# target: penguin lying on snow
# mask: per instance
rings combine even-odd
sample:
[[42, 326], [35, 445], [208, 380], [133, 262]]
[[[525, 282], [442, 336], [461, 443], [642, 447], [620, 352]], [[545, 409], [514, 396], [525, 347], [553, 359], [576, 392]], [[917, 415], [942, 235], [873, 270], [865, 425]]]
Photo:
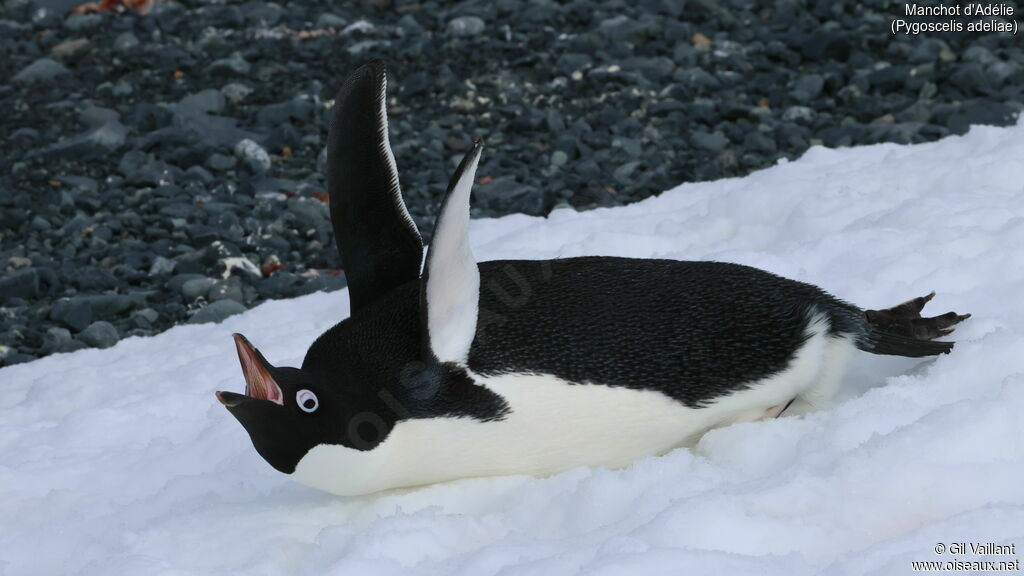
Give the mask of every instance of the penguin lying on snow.
[[310, 347], [300, 368], [273, 366], [240, 334], [235, 341], [246, 382], [245, 394], [217, 392], [217, 397], [245, 428], [258, 452], [275, 468], [304, 483], [333, 493], [349, 495], [475, 476], [515, 474], [545, 475], [582, 465], [620, 467], [642, 456], [664, 453], [716, 426], [777, 416], [795, 401], [815, 405], [835, 392], [847, 357], [856, 349], [873, 353], [917, 357], [950, 352], [953, 343], [932, 341], [969, 316], [950, 313], [926, 319], [919, 314], [932, 294], [885, 310], [862, 310], [815, 287], [740, 264], [604, 257], [475, 262], [467, 236], [470, 191], [482, 149], [478, 142], [462, 161], [448, 187], [424, 264], [421, 238], [403, 203], [388, 137], [384, 65], [375, 61], [358, 69], [338, 92], [329, 133], [328, 172], [331, 218], [348, 281], [352, 315], [324, 333]]

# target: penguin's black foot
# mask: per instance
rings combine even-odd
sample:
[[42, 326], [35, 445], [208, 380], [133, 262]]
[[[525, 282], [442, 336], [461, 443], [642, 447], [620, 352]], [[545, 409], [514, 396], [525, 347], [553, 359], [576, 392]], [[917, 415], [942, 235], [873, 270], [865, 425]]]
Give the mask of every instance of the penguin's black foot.
[[935, 296], [935, 291], [926, 296], [916, 298], [890, 308], [881, 310], [868, 310], [864, 312], [867, 322], [879, 331], [921, 340], [930, 340], [947, 335], [953, 332], [955, 325], [970, 317], [970, 313], [961, 315], [954, 312], [950, 312], [934, 317], [922, 317], [921, 312], [924, 306]]

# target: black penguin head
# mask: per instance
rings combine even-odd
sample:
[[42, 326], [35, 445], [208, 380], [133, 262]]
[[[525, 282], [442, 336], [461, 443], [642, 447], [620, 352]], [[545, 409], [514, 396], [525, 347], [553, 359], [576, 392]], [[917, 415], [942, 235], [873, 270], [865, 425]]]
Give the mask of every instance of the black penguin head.
[[244, 427], [258, 453], [277, 470], [290, 475], [309, 450], [320, 444], [336, 444], [359, 450], [371, 450], [385, 438], [392, 425], [378, 417], [371, 421], [366, 418], [366, 401], [356, 396], [346, 397], [345, 386], [338, 386], [337, 374], [330, 385], [317, 373], [294, 368], [273, 366], [240, 334], [233, 334], [246, 385], [244, 394], [222, 391], [216, 392], [216, 397]]

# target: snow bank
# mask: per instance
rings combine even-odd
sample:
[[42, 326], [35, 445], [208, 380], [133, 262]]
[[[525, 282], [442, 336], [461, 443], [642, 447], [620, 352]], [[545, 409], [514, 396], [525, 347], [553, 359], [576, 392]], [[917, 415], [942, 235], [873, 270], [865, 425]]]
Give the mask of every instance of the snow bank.
[[58, 355], [0, 371], [0, 574], [54, 574], [622, 574], [747, 573], [796, 575], [909, 573], [911, 560], [949, 560], [932, 552], [936, 542], [1024, 543], [1024, 168], [1024, 122], [1013, 128], [973, 128], [968, 135], [916, 146], [882, 145], [843, 150], [811, 149], [802, 159], [739, 179], [686, 185], [633, 206], [588, 212], [556, 211], [547, 220], [521, 216], [472, 222], [477, 258], [544, 258], [593, 254], [735, 261], [817, 284], [864, 307], [883, 307], [936, 289], [930, 310], [974, 313], [958, 331], [954, 354], [925, 362], [859, 355], [850, 370], [841, 403], [809, 415], [734, 426], [708, 433], [695, 448], [637, 462], [626, 470], [579, 469], [546, 479], [515, 477], [470, 480], [372, 497], [341, 499], [293, 483], [260, 460], [238, 423], [213, 399], [214, 389], [240, 390], [243, 384], [230, 334], [241, 330], [274, 362], [297, 365], [314, 337], [348, 312], [341, 293], [268, 303], [219, 325], [180, 326], [154, 338], [124, 340], [113, 348]]

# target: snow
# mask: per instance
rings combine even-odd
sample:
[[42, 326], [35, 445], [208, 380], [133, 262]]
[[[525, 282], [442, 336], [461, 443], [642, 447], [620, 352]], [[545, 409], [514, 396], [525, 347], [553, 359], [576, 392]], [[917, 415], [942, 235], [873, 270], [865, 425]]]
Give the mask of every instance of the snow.
[[749, 264], [817, 284], [864, 307], [885, 307], [935, 289], [939, 294], [926, 310], [971, 312], [974, 316], [957, 330], [954, 354], [924, 361], [859, 354], [853, 361], [838, 402], [808, 415], [732, 426], [708, 433], [695, 447], [641, 460], [623, 470], [577, 469], [549, 478], [512, 477], [476, 479], [361, 498], [339, 498], [296, 484], [261, 461], [238, 423], [213, 399], [215, 389], [242, 390], [242, 379], [230, 333], [244, 332], [274, 363], [297, 365], [311, 340], [348, 312], [343, 293], [324, 293], [269, 303], [217, 325], [182, 325], [154, 338], [130, 338], [107, 350], [85, 350], [0, 369], [0, 574], [382, 574], [677, 574], [681, 573], [884, 574], [909, 572], [911, 560], [952, 560], [932, 552], [936, 542], [1024, 543], [1024, 151], [1024, 122], [1009, 128], [974, 127], [967, 135], [916, 146], [883, 145], [839, 150], [812, 148], [804, 157], [740, 179], [686, 185], [632, 206], [587, 212], [557, 211], [547, 219], [518, 216], [471, 222], [474, 250], [479, 259], [562, 257], [589, 254], [723, 260]]

